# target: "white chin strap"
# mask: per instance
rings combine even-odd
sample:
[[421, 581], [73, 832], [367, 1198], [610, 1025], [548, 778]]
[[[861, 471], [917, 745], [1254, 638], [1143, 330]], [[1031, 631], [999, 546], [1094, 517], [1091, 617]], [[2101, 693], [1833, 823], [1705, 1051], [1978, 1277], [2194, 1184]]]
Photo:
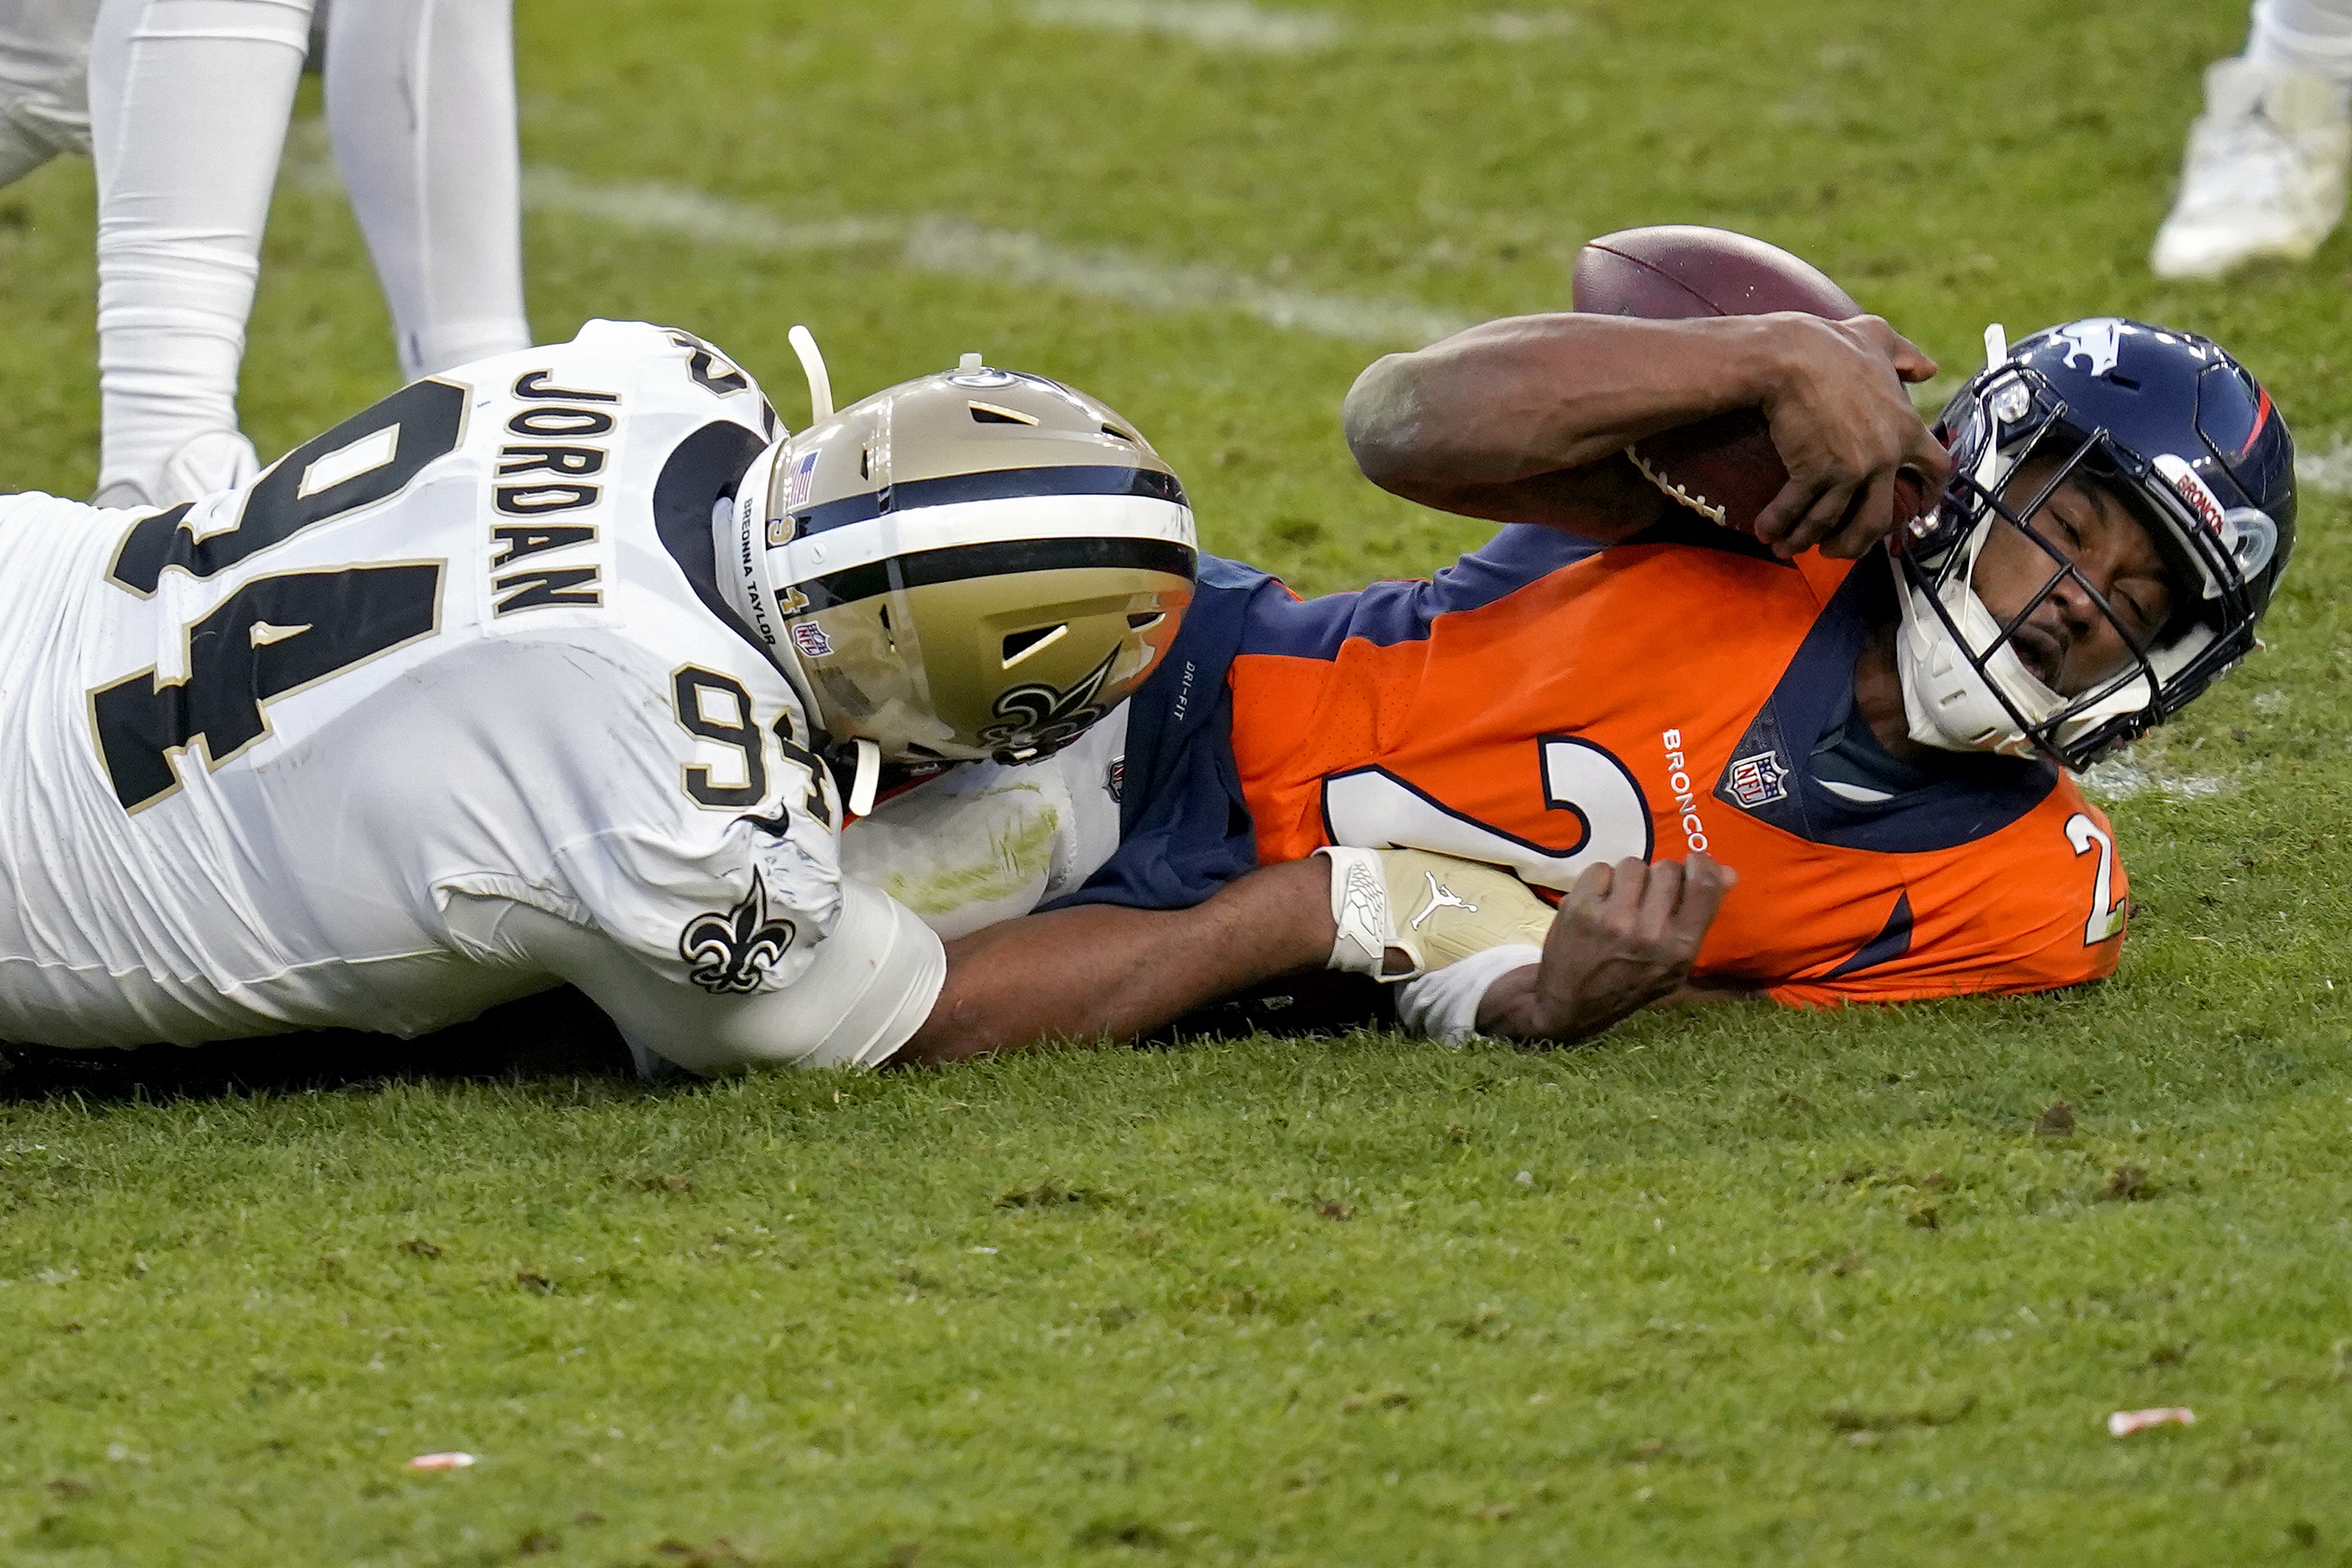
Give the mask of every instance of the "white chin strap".
[[[1897, 568], [1900, 623], [1896, 644], [1896, 662], [1911, 738], [1916, 743], [1956, 751], [1989, 751], [2019, 756], [2033, 755], [2033, 746], [1976, 664], [1963, 651], [1925, 592]], [[1974, 648], [1989, 646], [2000, 636], [2000, 625], [1972, 591], [1974, 569], [1993, 524], [1990, 517], [1979, 523], [1963, 547], [1966, 559], [1945, 585], [1939, 596], [1964, 639]], [[2010, 644], [1989, 661], [1993, 676], [2019, 709], [2038, 723], [2063, 703], [2029, 673]], [[1973, 478], [1989, 491], [1997, 492], [2009, 468], [1995, 440], [1989, 443]], [[2010, 359], [2004, 328], [1994, 322], [1984, 329], [1987, 372], [1996, 371]]]
[[[1995, 693], [1995, 682], [2018, 711], [2038, 727], [2066, 708], [2069, 703], [2030, 674], [2009, 643], [1986, 661], [1990, 679], [1965, 654], [1923, 591], [1904, 579], [1898, 592], [1901, 620], [1896, 644], [1896, 660], [1910, 735], [1916, 742], [1946, 749], [2032, 757], [2037, 750]], [[1977, 555], [1994, 524], [1988, 518], [1966, 546], [1966, 567], [1943, 588], [1942, 601], [1972, 650], [1990, 647], [2000, 635], [2000, 624], [1969, 587]], [[2060, 747], [2112, 719], [2143, 711], [2154, 698], [2146, 674], [2139, 674], [2065, 719], [2052, 738]], [[2194, 659], [2213, 640], [2210, 629], [2200, 626], [2147, 656], [2159, 681], [2168, 680]]]
[[[1896, 660], [1910, 735], [1916, 743], [1955, 751], [1987, 751], [2021, 757], [2033, 755], [2036, 749], [1987, 679], [1957, 642], [1924, 591], [1904, 578], [1898, 594], [1901, 621], [1896, 642]], [[1979, 650], [2000, 638], [2000, 625], [1970, 588], [1976, 559], [1990, 531], [1990, 521], [1979, 525], [1963, 548], [1967, 560], [1943, 589], [1940, 598], [1969, 645]], [[2027, 671], [2011, 644], [2004, 644], [1988, 662], [1990, 674], [2019, 710], [2037, 724], [2061, 709], [2064, 702]]]

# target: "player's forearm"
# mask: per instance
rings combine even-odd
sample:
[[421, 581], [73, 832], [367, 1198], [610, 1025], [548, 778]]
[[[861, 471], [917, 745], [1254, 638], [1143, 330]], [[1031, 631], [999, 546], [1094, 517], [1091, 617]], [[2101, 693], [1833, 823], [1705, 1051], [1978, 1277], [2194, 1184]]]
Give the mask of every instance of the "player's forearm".
[[894, 1060], [905, 1063], [938, 1064], [982, 1053], [1050, 1045], [1067, 1040], [1131, 1040], [1258, 980], [1326, 965], [1335, 939], [1325, 861], [1312, 859], [1260, 869], [1190, 910], [1153, 912], [1093, 904], [1009, 921], [949, 945], [949, 977], [927, 1021]]
[[1661, 994], [1638, 999], [1627, 997], [1601, 999], [1601, 1005], [1563, 1013], [1538, 995], [1537, 967], [1529, 966], [1500, 975], [1481, 997], [1476, 1017], [1478, 1032], [1498, 1038], [1563, 1045], [1591, 1038], [1646, 1007], [1687, 1007], [1757, 1001], [1764, 996], [1759, 988], [1714, 986], [1688, 981]]
[[1366, 475], [1387, 489], [1436, 506], [1458, 487], [1506, 485], [1593, 465], [1647, 435], [1721, 412], [1762, 403], [1787, 366], [1777, 317], [1659, 321], [1562, 313], [1509, 319], [1483, 324], [1412, 353], [1390, 355], [1365, 370], [1349, 394], [1343, 415], [1350, 448]]
[[1672, 992], [1672, 986], [1652, 994], [1618, 992], [1586, 996], [1547, 994], [1538, 982], [1538, 967], [1531, 966], [1507, 972], [1495, 980], [1480, 1001], [1477, 1015], [1478, 1032], [1498, 1038], [1563, 1045], [1589, 1039]]
[[1681, 993], [1725, 894], [1738, 883], [1738, 873], [1698, 851], [1684, 861], [1648, 863], [1637, 857], [1586, 868], [1565, 895], [1547, 935], [1540, 963], [1514, 968], [1496, 977], [1479, 999], [1475, 1023], [1482, 1033], [1528, 1040], [1566, 1043], [1591, 1037], [1641, 1009]]

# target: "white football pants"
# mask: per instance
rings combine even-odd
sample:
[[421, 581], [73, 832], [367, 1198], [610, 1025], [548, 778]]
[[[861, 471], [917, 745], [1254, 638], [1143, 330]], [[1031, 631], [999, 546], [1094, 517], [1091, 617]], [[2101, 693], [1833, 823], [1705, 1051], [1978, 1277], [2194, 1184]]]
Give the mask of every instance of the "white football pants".
[[[194, 436], [236, 431], [235, 388], [257, 272], [260, 240], [310, 28], [315, 0], [103, 0], [90, 44], [89, 95], [99, 190], [99, 323], [102, 427], [100, 495], [121, 481], [153, 499], [165, 461]], [[392, 309], [403, 371], [412, 377], [529, 344], [522, 298], [510, 0], [334, 0], [326, 16], [326, 113], [338, 162]]]
[[2352, 0], [2256, 0], [2252, 9], [2252, 25], [2244, 57], [2260, 65], [2305, 70], [2336, 81], [2341, 89], [2352, 90]]
[[11, 183], [63, 152], [88, 152], [89, 143], [87, 102], [87, 51], [99, 0], [0, 0], [0, 186]]

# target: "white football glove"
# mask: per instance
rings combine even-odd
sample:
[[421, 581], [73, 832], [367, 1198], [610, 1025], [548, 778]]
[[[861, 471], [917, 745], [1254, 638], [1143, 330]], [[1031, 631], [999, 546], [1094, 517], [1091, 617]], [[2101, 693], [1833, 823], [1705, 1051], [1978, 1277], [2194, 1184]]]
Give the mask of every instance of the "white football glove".
[[1332, 846], [1315, 852], [1330, 862], [1330, 893], [1337, 934], [1328, 967], [1392, 983], [1412, 980], [1474, 954], [1497, 947], [1543, 944], [1555, 913], [1511, 873], [1495, 866], [1424, 851]]

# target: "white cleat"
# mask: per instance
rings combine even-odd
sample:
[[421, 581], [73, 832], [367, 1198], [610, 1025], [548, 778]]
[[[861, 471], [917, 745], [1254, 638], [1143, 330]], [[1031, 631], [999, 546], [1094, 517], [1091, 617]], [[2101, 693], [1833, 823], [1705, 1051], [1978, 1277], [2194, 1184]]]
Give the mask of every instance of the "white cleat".
[[188, 439], [167, 458], [154, 480], [119, 476], [103, 486], [92, 498], [92, 506], [121, 508], [167, 507], [242, 486], [255, 476], [260, 467], [255, 447], [241, 433], [233, 430], [206, 432]]
[[2257, 259], [2307, 260], [2337, 225], [2346, 208], [2347, 164], [2352, 164], [2352, 122], [2335, 83], [2308, 73], [2229, 58], [2215, 62], [2205, 74], [2206, 111], [2192, 126], [2179, 193], [2155, 240], [2150, 267], [2161, 277], [2214, 279]]

